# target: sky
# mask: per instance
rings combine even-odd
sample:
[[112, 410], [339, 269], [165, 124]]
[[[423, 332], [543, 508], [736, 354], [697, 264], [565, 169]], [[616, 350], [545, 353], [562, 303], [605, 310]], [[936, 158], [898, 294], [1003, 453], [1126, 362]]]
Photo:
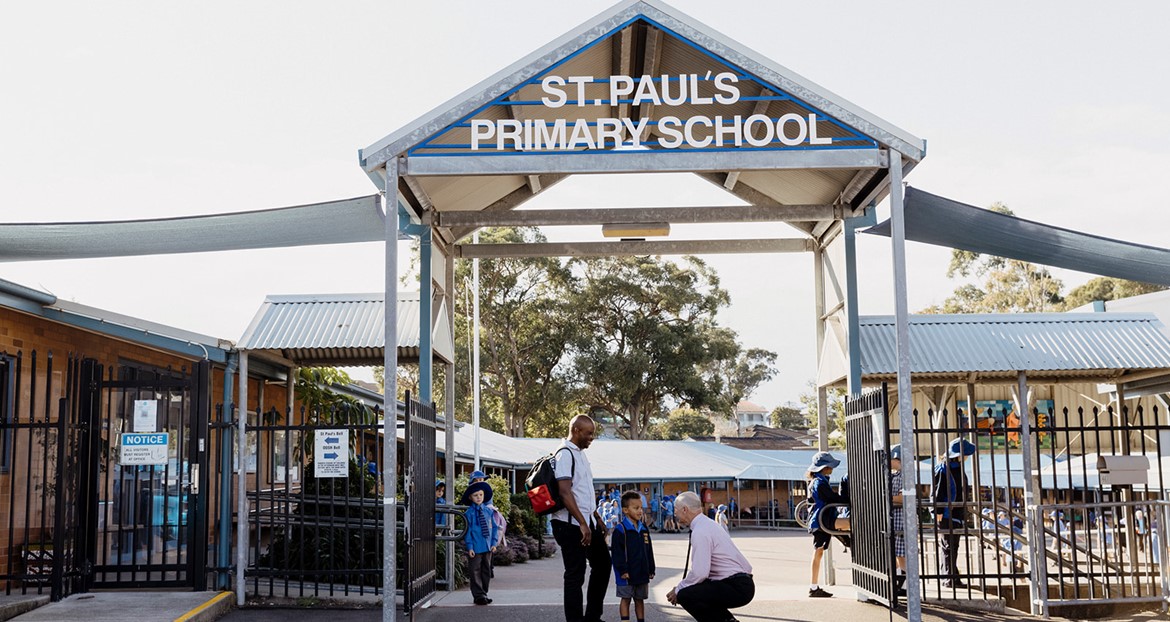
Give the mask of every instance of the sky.
[[[607, 0], [501, 2], [102, 2], [7, 3], [0, 11], [0, 222], [65, 222], [157, 218], [255, 210], [367, 195], [376, 191], [357, 163], [357, 152], [611, 6]], [[675, 0], [671, 6], [929, 143], [927, 157], [906, 179], [910, 185], [973, 205], [1005, 202], [1019, 217], [1138, 243], [1169, 247], [1170, 210], [1164, 195], [1170, 146], [1170, 3], [1030, 2], [850, 2], [820, 3]], [[384, 266], [381, 243], [124, 258], [0, 264], [0, 278], [51, 292], [60, 298], [234, 341], [240, 337], [266, 294], [381, 292]], [[816, 373], [812, 258], [810, 254], [709, 256], [733, 302], [719, 318], [738, 332], [744, 345], [778, 352], [777, 375], [750, 398], [767, 408], [798, 399]], [[737, 203], [719, 189], [687, 175], [570, 178], [526, 206], [671, 206]], [[892, 262], [888, 238], [861, 235], [858, 247], [861, 314], [893, 313]], [[913, 311], [942, 301], [958, 285], [944, 276], [950, 250], [912, 243], [907, 248], [909, 304]], [[791, 228], [780, 224], [719, 229], [727, 237], [793, 237]], [[599, 239], [597, 230], [544, 230], [551, 240]], [[1069, 289], [1093, 275], [1056, 270]]]

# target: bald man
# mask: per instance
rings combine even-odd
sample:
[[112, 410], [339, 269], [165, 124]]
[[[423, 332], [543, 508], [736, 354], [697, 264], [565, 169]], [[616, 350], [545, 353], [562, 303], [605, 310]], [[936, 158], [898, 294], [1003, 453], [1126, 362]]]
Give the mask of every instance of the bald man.
[[728, 533], [703, 513], [701, 501], [695, 493], [687, 491], [677, 496], [675, 503], [675, 514], [680, 524], [690, 527], [689, 564], [690, 569], [681, 582], [666, 595], [670, 603], [682, 606], [697, 622], [738, 622], [728, 609], [742, 607], [753, 601], [755, 589], [751, 565], [733, 543]]
[[[603, 524], [597, 511], [592, 471], [588, 458], [583, 453], [593, 441], [596, 428], [594, 421], [586, 415], [578, 415], [571, 420], [568, 437], [557, 450], [554, 467], [561, 499], [566, 507], [552, 514], [551, 521], [554, 537], [561, 548], [564, 567], [564, 606], [566, 622], [597, 622], [601, 620], [602, 608], [610, 576], [611, 560], [605, 537]], [[585, 581], [586, 561], [591, 569], [584, 605], [581, 592]]]

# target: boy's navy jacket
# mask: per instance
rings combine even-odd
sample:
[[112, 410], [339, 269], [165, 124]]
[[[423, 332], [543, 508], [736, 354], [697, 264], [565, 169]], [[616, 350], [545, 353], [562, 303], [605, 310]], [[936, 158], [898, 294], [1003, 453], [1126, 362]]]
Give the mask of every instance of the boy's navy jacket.
[[[615, 527], [611, 536], [611, 556], [617, 586], [649, 584], [650, 576], [656, 572], [653, 550], [649, 532], [642, 522], [633, 523], [629, 518], [624, 517]], [[621, 577], [625, 573], [629, 574], [628, 580]]]
[[[465, 542], [467, 549], [477, 554], [488, 553], [499, 538], [499, 530], [493, 518], [493, 510], [484, 504], [471, 504], [465, 512], [465, 516], [467, 520], [467, 529], [465, 535]], [[490, 537], [485, 537], [483, 533], [483, 527], [485, 523], [489, 525]]]
[[807, 494], [813, 505], [809, 519], [808, 533], [813, 533], [820, 529], [823, 510], [827, 505], [844, 503], [848, 501], [832, 488], [828, 476], [818, 473], [807, 483]]
[[[949, 459], [936, 465], [933, 470], [932, 493], [932, 500], [937, 504], [964, 503], [971, 499], [967, 481], [961, 460]], [[952, 507], [948, 505], [935, 507], [934, 514], [945, 519], [950, 519], [952, 523], [964, 523], [967, 516], [965, 507]]]

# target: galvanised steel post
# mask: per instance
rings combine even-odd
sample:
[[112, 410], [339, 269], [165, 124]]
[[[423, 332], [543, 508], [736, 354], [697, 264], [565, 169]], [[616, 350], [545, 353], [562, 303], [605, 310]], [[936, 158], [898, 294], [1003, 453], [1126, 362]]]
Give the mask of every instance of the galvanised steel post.
[[384, 555], [383, 564], [383, 622], [394, 622], [396, 615], [396, 549], [397, 511], [396, 503], [397, 463], [396, 431], [397, 425], [397, 342], [398, 204], [399, 159], [393, 156], [386, 163], [386, 175], [384, 191], [385, 245], [384, 339], [383, 456], [382, 466], [383, 488]]
[[242, 349], [239, 353], [239, 405], [236, 415], [237, 422], [236, 453], [238, 466], [237, 487], [236, 582], [237, 606], [243, 606], [245, 602], [245, 574], [248, 550], [248, 516], [246, 461], [247, 457], [246, 438], [246, 430], [248, 395], [248, 351]]
[[918, 469], [913, 467], [917, 462], [916, 445], [913, 433], [913, 419], [908, 311], [905, 247], [905, 230], [902, 155], [896, 151], [889, 150], [891, 231], [894, 271], [898, 403], [900, 440], [905, 463], [911, 464], [912, 468], [903, 469], [903, 510], [905, 517], [904, 537], [906, 545], [906, 564], [907, 580], [905, 584], [908, 622], [921, 622], [921, 591], [919, 577], [917, 506]]

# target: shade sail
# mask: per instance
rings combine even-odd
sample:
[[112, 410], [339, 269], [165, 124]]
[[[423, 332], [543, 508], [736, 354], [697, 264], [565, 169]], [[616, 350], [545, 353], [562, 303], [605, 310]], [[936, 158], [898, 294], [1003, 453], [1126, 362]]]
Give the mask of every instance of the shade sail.
[[[958, 202], [913, 188], [907, 188], [905, 200], [906, 239], [931, 244], [1105, 276], [1170, 286], [1170, 250], [1111, 239], [1005, 215]], [[891, 224], [888, 220], [864, 231], [889, 237]]]
[[383, 240], [385, 235], [379, 195], [371, 195], [357, 198], [291, 207], [257, 211], [175, 218], [101, 222], [0, 224], [0, 262], [130, 256], [366, 242]]

